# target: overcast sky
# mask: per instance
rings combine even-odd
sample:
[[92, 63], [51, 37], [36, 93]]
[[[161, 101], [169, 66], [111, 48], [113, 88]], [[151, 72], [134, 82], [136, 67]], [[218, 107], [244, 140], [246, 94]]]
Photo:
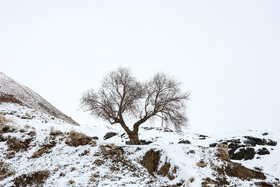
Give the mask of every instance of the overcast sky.
[[123, 1], [84, 1], [55, 1], [0, 1], [0, 71], [34, 90], [59, 109], [81, 123], [96, 123], [89, 115], [78, 110], [80, 98], [83, 92], [90, 88], [98, 88], [102, 79], [108, 72], [121, 66], [130, 68], [135, 76], [142, 81], [148, 79], [157, 72], [166, 72], [174, 76], [183, 83], [183, 90], [191, 92], [191, 99], [188, 104], [187, 112], [190, 120], [190, 129], [198, 131], [221, 131], [234, 129], [247, 128], [253, 129], [264, 128], [272, 129], [279, 128], [280, 120], [280, 0], [244, 1], [179, 1], [175, 0], [169, 1], [159, 0]]

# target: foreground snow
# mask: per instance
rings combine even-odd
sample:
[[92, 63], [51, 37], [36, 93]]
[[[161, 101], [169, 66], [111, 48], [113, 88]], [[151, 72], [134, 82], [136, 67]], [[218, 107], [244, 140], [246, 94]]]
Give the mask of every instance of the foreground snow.
[[[66, 122], [25, 106], [9, 103], [0, 103], [0, 113], [10, 120], [9, 125], [17, 130], [3, 134], [3, 138], [11, 137], [15, 137], [21, 140], [33, 139], [27, 149], [16, 152], [14, 157], [7, 158], [8, 146], [5, 141], [0, 142], [0, 161], [5, 163], [16, 173], [0, 181], [0, 186], [13, 186], [15, 178], [38, 171], [47, 171], [51, 173], [45, 182], [43, 186], [154, 186], [168, 186], [181, 184], [187, 186], [200, 186], [206, 178], [217, 179], [217, 172], [213, 168], [220, 168], [228, 163], [216, 156], [217, 152], [216, 148], [210, 148], [208, 145], [214, 142], [232, 137], [242, 138], [244, 136], [250, 136], [261, 137], [264, 131], [238, 131], [221, 134], [202, 136], [195, 133], [185, 132], [178, 134], [168, 129], [143, 127], [140, 131], [140, 139], [153, 142], [149, 145], [131, 146], [125, 144], [128, 138], [122, 129], [117, 126], [109, 126], [87, 125], [75, 126]], [[277, 182], [275, 178], [280, 176], [279, 142], [271, 151], [270, 155], [261, 156], [260, 159], [255, 159], [247, 161], [238, 161], [249, 168], [260, 167], [265, 174], [267, 178], [264, 182]], [[167, 163], [171, 164], [168, 175], [161, 175], [156, 172], [151, 175], [140, 163], [146, 153], [151, 150], [160, 151], [160, 161], [158, 167], [159, 169]], [[74, 147], [66, 144], [66, 140], [69, 135], [69, 131], [74, 131], [82, 133], [90, 137], [96, 136], [100, 139], [83, 146]], [[242, 186], [254, 185], [258, 182], [262, 182], [265, 180], [253, 179], [249, 181], [234, 177], [226, 176], [226, 180], [231, 184]], [[280, 142], [280, 131], [268, 132], [267, 137]], [[34, 157], [34, 153], [44, 147], [50, 147], [45, 154]], [[107, 140], [103, 140], [104, 135], [108, 132], [116, 132], [117, 135]], [[188, 140], [191, 144], [177, 144], [183, 140]], [[196, 164], [202, 161], [206, 166], [201, 167]], [[57, 135], [50, 135], [60, 131], [63, 133]], [[174, 178], [170, 177], [171, 174]]]

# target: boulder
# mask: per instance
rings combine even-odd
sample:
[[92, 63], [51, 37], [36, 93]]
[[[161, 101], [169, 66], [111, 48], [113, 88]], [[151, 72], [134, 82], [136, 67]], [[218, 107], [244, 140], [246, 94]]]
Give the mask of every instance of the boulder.
[[238, 160], [249, 160], [254, 158], [255, 154], [256, 154], [254, 149], [252, 148], [241, 148], [239, 149], [231, 155], [230, 156], [231, 159]]
[[117, 135], [117, 133], [113, 132], [108, 132], [104, 137], [103, 139], [106, 140]]
[[201, 161], [196, 164], [196, 165], [203, 168], [207, 166], [207, 163], [203, 162], [205, 161]]
[[180, 144], [190, 144], [192, 143], [188, 140], [181, 140], [177, 143]]
[[261, 145], [265, 145], [266, 144], [266, 140], [264, 139], [262, 139], [254, 137], [249, 136], [245, 136], [246, 139], [248, 139], [243, 142], [252, 146]]
[[224, 160], [229, 160], [228, 145], [224, 143], [219, 143], [217, 146], [217, 150], [219, 153], [219, 157], [223, 159]]
[[257, 151], [258, 156], [259, 155], [264, 155], [269, 154], [271, 153], [267, 150], [269, 149], [266, 149], [265, 147], [260, 149]]
[[274, 141], [270, 139], [268, 139], [266, 143], [266, 145], [272, 146], [276, 146], [277, 145], [277, 141]]

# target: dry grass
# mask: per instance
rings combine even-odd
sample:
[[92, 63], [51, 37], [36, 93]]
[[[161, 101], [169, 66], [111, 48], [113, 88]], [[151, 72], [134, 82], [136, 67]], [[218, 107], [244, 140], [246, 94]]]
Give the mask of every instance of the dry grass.
[[66, 144], [70, 146], [74, 146], [76, 147], [81, 145], [83, 146], [88, 144], [92, 142], [92, 138], [88, 136], [87, 136], [83, 133], [77, 132], [73, 130], [69, 132], [69, 135], [65, 142]]
[[78, 132], [73, 130], [72, 129], [69, 133], [69, 138], [73, 139], [86, 138], [87, 136], [83, 133]]
[[97, 178], [101, 177], [100, 176], [99, 173], [93, 173], [90, 178], [91, 183], [92, 182], [95, 182]]
[[9, 122], [11, 122], [13, 121], [6, 118], [6, 117], [0, 114], [0, 124], [4, 125], [5, 124]]
[[24, 127], [27, 129], [31, 128], [30, 125], [26, 124]]
[[195, 178], [194, 180], [194, 177], [191, 177], [189, 180], [191, 183], [194, 182]]

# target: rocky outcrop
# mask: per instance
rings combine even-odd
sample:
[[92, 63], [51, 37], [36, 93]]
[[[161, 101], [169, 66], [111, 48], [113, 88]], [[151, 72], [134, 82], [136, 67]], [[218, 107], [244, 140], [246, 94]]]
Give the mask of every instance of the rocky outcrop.
[[[270, 153], [267, 148], [264, 147], [257, 150], [255, 150], [256, 145], [263, 146], [276, 146], [278, 142], [270, 139], [259, 138], [250, 136], [244, 136], [244, 139], [236, 139], [222, 140], [218, 141], [224, 144], [228, 145], [228, 154], [230, 159], [235, 160], [249, 160], [255, 158], [255, 154], [262, 155], [270, 154]], [[211, 147], [215, 147], [219, 144], [218, 142], [208, 145]]]

